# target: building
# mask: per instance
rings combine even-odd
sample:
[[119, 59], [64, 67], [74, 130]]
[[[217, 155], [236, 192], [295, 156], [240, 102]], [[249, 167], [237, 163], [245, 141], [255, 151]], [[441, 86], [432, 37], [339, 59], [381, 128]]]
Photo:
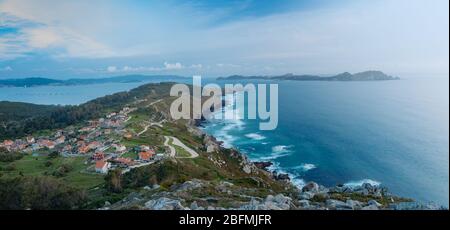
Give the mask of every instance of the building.
[[149, 161], [153, 158], [154, 154], [154, 152], [152, 151], [144, 151], [146, 152], [141, 152], [137, 155], [139, 155], [139, 160], [145, 161]]
[[35, 138], [32, 136], [27, 136], [26, 139], [26, 141], [30, 144], [34, 143], [35, 142]]
[[132, 134], [130, 133], [125, 133], [124, 136], [126, 139], [131, 139], [132, 138]]
[[134, 161], [130, 158], [116, 158], [115, 161], [116, 162], [120, 165], [126, 167], [130, 166], [134, 164]]
[[10, 140], [4, 140], [3, 142], [3, 146], [8, 147], [12, 146], [14, 143], [14, 141]]
[[110, 146], [114, 147], [117, 152], [122, 153], [126, 151], [126, 146], [119, 144], [113, 144]]
[[64, 143], [66, 138], [64, 137], [66, 136], [61, 136], [59, 137], [55, 140], [56, 144], [60, 144]]
[[44, 147], [50, 149], [51, 149], [55, 148], [55, 144], [56, 146], [55, 142], [49, 140], [43, 139], [45, 140], [41, 140], [39, 144]]
[[85, 153], [89, 152], [90, 149], [89, 146], [86, 146], [84, 145], [78, 148], [78, 153], [81, 154], [87, 154]]
[[140, 151], [144, 151], [143, 152], [151, 150], [150, 149], [150, 147], [146, 145], [141, 145], [140, 147]]
[[88, 147], [91, 149], [96, 149], [101, 147], [102, 145], [101, 143], [97, 141], [94, 141], [90, 143], [89, 142]]
[[98, 160], [100, 161], [96, 161], [95, 167], [95, 171], [98, 173], [106, 174], [107, 173], [110, 166], [110, 163], [102, 160]]
[[65, 145], [62, 150], [64, 153], [69, 154], [70, 154], [72, 150], [72, 146], [70, 145]]
[[92, 158], [97, 161], [103, 160], [105, 156], [106, 155], [102, 152], [95, 152], [97, 153], [93, 154]]

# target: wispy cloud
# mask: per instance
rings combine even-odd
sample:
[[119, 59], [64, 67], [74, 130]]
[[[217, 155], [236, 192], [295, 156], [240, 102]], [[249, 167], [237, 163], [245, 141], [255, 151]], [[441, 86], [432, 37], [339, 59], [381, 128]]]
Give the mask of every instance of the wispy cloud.
[[[0, 33], [0, 64], [9, 65], [16, 70], [25, 70], [39, 62], [46, 65], [47, 69], [69, 69], [68, 62], [76, 69], [91, 69], [106, 73], [171, 71], [185, 74], [198, 73], [211, 75], [240, 74], [279, 74], [288, 72], [301, 73], [335, 73], [345, 71], [354, 72], [367, 69], [380, 69], [393, 74], [397, 72], [448, 72], [448, 0], [402, 0], [358, 1], [350, 0], [334, 3], [327, 1], [275, 1], [271, 3], [260, 3], [256, 1], [233, 1], [219, 2], [189, 1], [185, 2], [169, 1], [148, 2], [142, 1], [110, 1], [2, 0], [0, 4], [0, 25], [7, 29]], [[47, 58], [35, 59], [36, 54]], [[116, 67], [107, 71], [107, 66]], [[22, 68], [14, 68], [17, 63]], [[11, 63], [1, 63], [7, 60]], [[163, 60], [178, 60], [168, 62]]]
[[174, 70], [193, 69], [199, 69], [203, 68], [202, 64], [193, 64], [189, 66], [184, 65], [179, 62], [170, 63], [168, 62], [164, 62], [162, 67], [144, 66], [135, 67], [124, 65], [126, 66], [120, 67], [122, 68], [115, 66], [108, 66], [106, 69], [107, 72], [114, 73], [120, 72], [124, 73], [131, 72], [137, 72], [142, 73], [149, 72], [153, 72], [170, 71]]

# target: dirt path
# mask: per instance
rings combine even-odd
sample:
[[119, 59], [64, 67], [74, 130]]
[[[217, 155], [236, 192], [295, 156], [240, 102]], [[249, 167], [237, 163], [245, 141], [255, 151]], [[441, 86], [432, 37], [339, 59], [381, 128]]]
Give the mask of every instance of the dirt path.
[[146, 132], [151, 125], [150, 123], [150, 125], [146, 125], [142, 131], [137, 134], [137, 136], [139, 136]]

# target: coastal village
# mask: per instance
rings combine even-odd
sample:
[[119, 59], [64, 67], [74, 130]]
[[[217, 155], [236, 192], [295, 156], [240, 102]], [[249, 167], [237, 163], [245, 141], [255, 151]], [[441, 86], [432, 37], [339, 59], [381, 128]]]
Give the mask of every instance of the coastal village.
[[[109, 170], [120, 168], [123, 173], [129, 172], [130, 169], [145, 166], [156, 162], [168, 157], [176, 157], [176, 152], [175, 147], [165, 142], [165, 148], [158, 148], [145, 144], [127, 145], [133, 138], [142, 134], [148, 130], [149, 126], [155, 125], [161, 127], [164, 121], [150, 123], [137, 133], [133, 130], [127, 129], [127, 124], [132, 118], [131, 113], [137, 110], [137, 108], [124, 107], [119, 112], [111, 112], [104, 117], [96, 120], [90, 120], [84, 125], [80, 127], [71, 126], [64, 129], [60, 129], [47, 135], [31, 135], [21, 139], [11, 140], [7, 139], [0, 143], [0, 148], [4, 148], [9, 151], [20, 152], [34, 156], [38, 156], [41, 154], [56, 154], [62, 157], [88, 157], [86, 163], [86, 172], [102, 174], [107, 174]], [[183, 144], [176, 137], [164, 137], [166, 140], [173, 139], [173, 145], [180, 144], [176, 147], [187, 149], [183, 152], [190, 152], [194, 155], [197, 153]], [[160, 101], [155, 101], [151, 105]]]

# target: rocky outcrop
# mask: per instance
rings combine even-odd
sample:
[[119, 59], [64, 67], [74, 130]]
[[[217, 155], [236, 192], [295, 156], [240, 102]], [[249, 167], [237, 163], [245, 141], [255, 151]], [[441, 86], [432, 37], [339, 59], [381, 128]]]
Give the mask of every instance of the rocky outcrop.
[[145, 203], [145, 208], [151, 210], [184, 210], [186, 209], [181, 203], [179, 200], [172, 199], [164, 197], [162, 197], [154, 200], [150, 200]]
[[271, 195], [267, 196], [265, 200], [261, 200], [253, 199], [247, 204], [240, 207], [239, 209], [242, 210], [287, 210], [295, 208], [294, 204], [292, 202], [292, 198], [285, 196], [281, 194], [277, 194], [279, 195], [273, 196]]
[[219, 142], [213, 137], [208, 135], [204, 135], [203, 142], [205, 148], [207, 153], [211, 153], [214, 152], [219, 151], [220, 147], [220, 142]]
[[263, 161], [259, 162], [254, 162], [254, 165], [258, 168], [263, 170], [267, 170], [267, 168], [273, 165], [273, 163], [268, 161]]

